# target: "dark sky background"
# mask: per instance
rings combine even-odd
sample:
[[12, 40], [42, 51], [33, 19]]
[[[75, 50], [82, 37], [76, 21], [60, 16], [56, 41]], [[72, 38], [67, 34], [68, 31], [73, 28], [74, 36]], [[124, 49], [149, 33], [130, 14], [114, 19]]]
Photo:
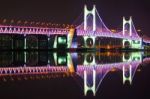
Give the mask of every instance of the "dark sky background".
[[149, 36], [150, 38], [150, 1], [148, 0], [0, 0], [0, 19], [5, 19], [26, 20], [38, 22], [38, 21], [43, 22], [61, 23], [59, 24], [65, 23], [72, 24], [76, 18], [80, 15], [83, 10], [84, 4], [87, 4], [91, 8], [92, 4], [96, 4], [98, 10], [103, 20], [108, 27], [109, 28], [122, 28], [122, 16], [132, 16], [133, 18], [134, 23], [137, 29], [141, 29], [143, 33]]

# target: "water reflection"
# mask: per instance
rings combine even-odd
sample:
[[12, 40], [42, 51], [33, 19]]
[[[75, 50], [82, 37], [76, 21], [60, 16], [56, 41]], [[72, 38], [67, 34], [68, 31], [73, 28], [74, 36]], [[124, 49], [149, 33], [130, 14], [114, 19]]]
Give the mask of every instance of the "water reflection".
[[83, 79], [82, 84], [81, 84], [84, 91], [84, 95], [87, 95], [87, 92], [90, 91], [95, 95], [103, 80], [106, 75], [110, 72], [114, 72], [121, 71], [122, 73], [122, 80], [124, 85], [127, 81], [130, 85], [131, 84], [136, 71], [137, 71], [138, 67], [142, 65], [142, 63], [143, 63], [150, 60], [148, 53], [140, 52], [107, 52], [99, 53], [101, 52], [93, 53], [54, 53], [46, 52], [42, 51], [44, 52], [6, 52], [0, 53], [0, 80], [2, 81], [15, 80], [19, 80], [23, 79], [26, 80], [33, 79], [31, 80], [38, 79], [47, 79], [72, 76], [72, 77], [76, 77], [77, 76]]

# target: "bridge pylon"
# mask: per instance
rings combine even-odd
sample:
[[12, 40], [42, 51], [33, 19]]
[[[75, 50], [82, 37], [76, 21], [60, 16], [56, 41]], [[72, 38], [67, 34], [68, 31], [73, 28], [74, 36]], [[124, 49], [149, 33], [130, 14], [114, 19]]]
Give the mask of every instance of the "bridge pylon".
[[[130, 84], [132, 84], [132, 68], [130, 64], [129, 67], [123, 66], [123, 83], [124, 85], [126, 81], [129, 81]], [[127, 76], [127, 74], [128, 74], [128, 75]]]
[[[124, 16], [123, 19], [123, 36], [130, 36], [131, 38], [134, 37], [135, 39], [135, 36], [138, 38], [140, 39], [139, 40], [125, 39], [124, 38], [122, 44], [123, 42], [123, 48], [127, 47], [125, 45], [126, 42], [128, 42], [130, 46], [130, 48], [137, 49], [142, 49], [142, 39], [140, 38], [139, 38], [138, 34], [137, 35], [135, 28], [134, 30], [133, 23], [131, 15], [129, 19], [130, 20], [126, 20]], [[129, 27], [127, 31], [126, 26], [129, 25]], [[128, 34], [124, 34], [127, 32], [128, 32]]]
[[94, 96], [96, 95], [96, 70], [93, 69], [93, 85], [92, 86], [88, 86], [87, 83], [87, 71], [84, 71], [84, 95], [86, 96], [88, 91], [92, 91]]
[[129, 35], [132, 36], [132, 17], [130, 16], [129, 20], [126, 20], [124, 16], [123, 19], [123, 37], [125, 35], [125, 31], [126, 31], [125, 27], [128, 23], [129, 25]]
[[84, 7], [84, 29], [86, 32], [87, 28], [87, 18], [89, 14], [90, 16], [90, 13], [93, 17], [93, 31], [96, 31], [96, 7], [97, 6], [93, 5], [93, 9], [92, 10], [88, 10], [86, 4]]
[[[123, 19], [123, 36], [125, 36], [125, 32], [128, 31], [127, 29], [126, 31], [126, 27], [127, 23], [129, 26], [129, 34], [127, 35], [132, 36], [132, 17], [130, 16], [129, 20], [126, 20], [124, 16]], [[132, 47], [132, 40], [127, 39], [123, 39], [123, 43], [122, 41], [123, 44], [123, 48], [125, 48], [125, 42], [129, 42], [131, 49]]]

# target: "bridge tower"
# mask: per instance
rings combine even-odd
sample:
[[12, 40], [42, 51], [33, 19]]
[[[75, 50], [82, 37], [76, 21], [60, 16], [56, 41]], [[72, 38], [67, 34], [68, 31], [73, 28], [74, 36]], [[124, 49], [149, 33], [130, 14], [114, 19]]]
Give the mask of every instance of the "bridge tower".
[[[125, 48], [126, 47], [125, 44], [126, 42], [129, 43], [130, 46], [129, 46], [129, 48], [133, 48], [133, 49], [142, 49], [142, 39], [140, 37], [139, 40], [123, 39], [122, 43], [123, 43], [123, 48]], [[126, 20], [125, 17], [123, 17], [123, 36], [127, 35], [125, 33], [126, 31], [128, 31], [128, 30], [126, 30], [126, 25], [129, 25], [129, 34], [128, 34], [131, 38], [132, 36], [137, 36], [138, 34], [135, 34], [132, 32], [132, 30], [133, 29], [132, 26], [133, 26], [132, 17], [130, 16], [129, 20]], [[134, 34], [134, 35], [133, 34]]]
[[126, 81], [129, 81], [130, 84], [132, 84], [132, 68], [130, 64], [127, 68], [127, 66], [123, 66], [123, 83], [124, 85]]
[[[96, 7], [97, 6], [93, 5], [93, 9], [92, 10], [88, 10], [86, 4], [84, 7], [84, 31], [87, 31], [88, 27], [88, 23], [87, 25], [88, 21], [88, 16], [91, 15], [93, 16], [93, 19], [92, 30], [90, 30], [92, 34], [93, 33], [96, 31]], [[97, 37], [93, 36], [84, 36], [85, 49], [86, 48], [94, 48], [95, 46], [95, 38]], [[89, 44], [90, 42], [92, 46], [88, 46], [87, 42], [89, 41]]]
[[128, 24], [129, 24], [129, 35], [132, 36], [132, 18], [131, 16], [129, 20], [124, 19], [126, 18], [124, 16], [123, 18], [123, 37], [125, 34], [125, 30], [126, 32], [125, 25]]
[[88, 10], [86, 4], [84, 7], [84, 31], [88, 30], [87, 29], [87, 23], [88, 15], [90, 15], [90, 13], [93, 17], [93, 29], [92, 27], [93, 31], [96, 31], [96, 6], [94, 5], [92, 10]]
[[92, 91], [94, 96], [96, 95], [96, 70], [93, 69], [93, 85], [92, 86], [88, 86], [87, 83], [87, 71], [84, 71], [84, 95], [86, 96], [88, 91]]
[[[127, 31], [125, 27], [126, 27], [127, 23], [129, 26], [129, 34], [127, 35], [132, 36], [132, 17], [129, 18], [129, 20], [126, 20], [124, 16], [123, 18], [123, 36], [125, 36], [125, 32]], [[131, 49], [132, 45], [132, 40], [127, 39], [123, 39], [123, 48], [125, 48], [125, 43], [128, 42], [130, 46]]]

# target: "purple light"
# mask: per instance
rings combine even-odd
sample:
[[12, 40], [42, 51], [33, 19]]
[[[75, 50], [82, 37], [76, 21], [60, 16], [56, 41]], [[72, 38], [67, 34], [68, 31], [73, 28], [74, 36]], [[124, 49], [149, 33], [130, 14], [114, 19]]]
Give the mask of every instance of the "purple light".
[[69, 33], [69, 29], [55, 28], [47, 28], [33, 27], [27, 27], [13, 26], [0, 26], [0, 33], [3, 34], [7, 33], [12, 34], [43, 34], [47, 35], [50, 34], [48, 35], [59, 34], [61, 35], [64, 34], [62, 35], [67, 34]]
[[44, 67], [6, 67], [0, 68], [0, 76], [4, 76], [9, 74], [10, 75], [25, 74], [32, 74], [47, 73], [51, 73], [64, 72], [68, 72], [68, 68], [65, 66], [55, 67], [57, 66], [49, 66], [51, 67], [46, 66]]
[[136, 40], [140, 40], [142, 39], [138, 36], [134, 35], [131, 36], [127, 35], [123, 35], [123, 33], [121, 32], [117, 33], [107, 32], [94, 32], [93, 34], [93, 31], [89, 31], [77, 30], [77, 35], [80, 36], [94, 36], [107, 37], [116, 38], [125, 39]]

